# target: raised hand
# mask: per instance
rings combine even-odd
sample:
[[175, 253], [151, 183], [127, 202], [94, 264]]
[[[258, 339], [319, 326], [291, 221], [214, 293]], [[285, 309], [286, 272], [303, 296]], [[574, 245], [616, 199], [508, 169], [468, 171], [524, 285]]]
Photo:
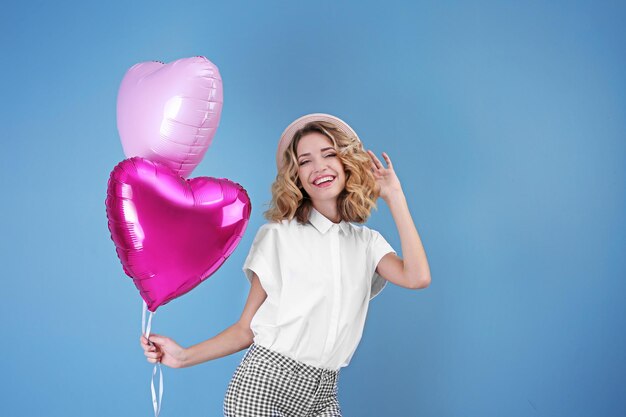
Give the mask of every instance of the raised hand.
[[377, 184], [380, 190], [380, 197], [386, 201], [395, 193], [402, 193], [402, 188], [399, 180], [395, 172], [391, 161], [388, 155], [384, 151], [382, 154], [387, 164], [387, 168], [385, 168], [381, 162], [371, 150], [366, 151], [372, 160], [372, 170]]

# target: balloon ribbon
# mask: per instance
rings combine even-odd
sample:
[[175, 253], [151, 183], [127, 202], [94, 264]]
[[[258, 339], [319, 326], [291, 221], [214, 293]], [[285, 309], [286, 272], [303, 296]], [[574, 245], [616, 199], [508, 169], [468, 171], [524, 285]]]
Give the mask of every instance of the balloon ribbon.
[[[153, 369], [151, 381], [151, 388], [152, 400], [154, 412], [155, 417], [158, 417], [161, 410], [163, 391], [163, 377], [160, 360], [155, 365]], [[147, 305], [145, 301], [143, 301], [142, 322], [142, 332], [151, 345], [153, 345], [153, 343], [149, 341], [149, 339], [151, 328], [152, 320], [154, 313], [150, 312], [146, 327], [146, 321]], [[159, 392], [158, 401], [156, 394], [154, 381], [157, 371], [157, 367], [159, 372]]]

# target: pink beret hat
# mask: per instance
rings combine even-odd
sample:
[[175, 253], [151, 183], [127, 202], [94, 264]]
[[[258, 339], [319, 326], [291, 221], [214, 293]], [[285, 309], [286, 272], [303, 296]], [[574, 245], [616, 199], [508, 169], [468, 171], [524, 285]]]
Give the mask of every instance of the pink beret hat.
[[293, 122], [285, 129], [281, 136], [276, 155], [276, 163], [278, 171], [282, 166], [282, 156], [285, 150], [291, 142], [295, 133], [302, 128], [308, 123], [314, 121], [323, 121], [332, 123], [334, 125], [346, 135], [354, 137], [360, 141], [355, 131], [344, 121], [332, 115], [321, 113], [314, 113], [312, 114], [304, 115]]

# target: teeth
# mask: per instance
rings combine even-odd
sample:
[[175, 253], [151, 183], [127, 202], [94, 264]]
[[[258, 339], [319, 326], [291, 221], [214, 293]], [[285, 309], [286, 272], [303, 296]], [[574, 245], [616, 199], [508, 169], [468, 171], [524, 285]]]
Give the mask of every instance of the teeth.
[[315, 185], [319, 185], [322, 182], [327, 180], [331, 180], [332, 181], [334, 177], [330, 176], [326, 176], [319, 179], [314, 182]]

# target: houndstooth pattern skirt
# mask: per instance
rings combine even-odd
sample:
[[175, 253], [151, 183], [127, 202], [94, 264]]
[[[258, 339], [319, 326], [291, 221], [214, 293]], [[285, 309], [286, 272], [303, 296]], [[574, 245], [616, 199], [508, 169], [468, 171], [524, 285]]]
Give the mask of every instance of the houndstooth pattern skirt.
[[339, 371], [323, 369], [308, 365], [253, 343], [249, 348], [235, 372], [228, 386], [224, 401], [223, 411], [225, 417], [341, 417], [341, 412], [337, 398], [337, 381]]

